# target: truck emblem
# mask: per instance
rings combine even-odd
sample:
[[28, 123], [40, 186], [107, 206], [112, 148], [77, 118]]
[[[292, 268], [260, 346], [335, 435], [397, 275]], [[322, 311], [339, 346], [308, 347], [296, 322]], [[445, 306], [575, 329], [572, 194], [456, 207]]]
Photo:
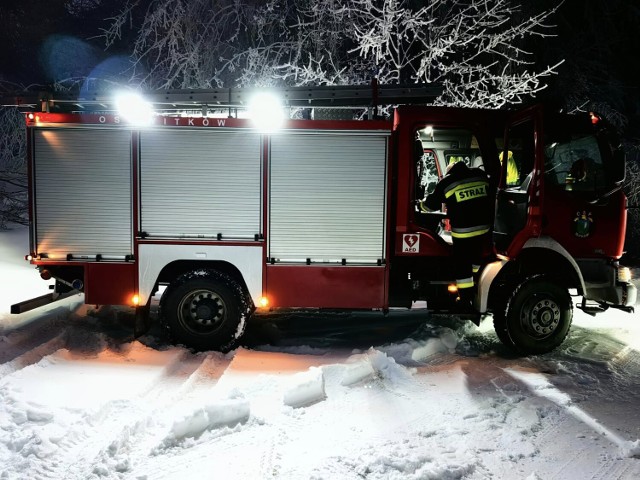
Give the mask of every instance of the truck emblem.
[[403, 234], [403, 247], [402, 251], [412, 253], [418, 253], [420, 248], [419, 245], [419, 236], [415, 234]]
[[592, 212], [582, 211], [583, 212], [577, 211], [573, 222], [574, 226], [574, 236], [581, 238], [588, 238], [591, 234], [594, 221], [593, 222]]

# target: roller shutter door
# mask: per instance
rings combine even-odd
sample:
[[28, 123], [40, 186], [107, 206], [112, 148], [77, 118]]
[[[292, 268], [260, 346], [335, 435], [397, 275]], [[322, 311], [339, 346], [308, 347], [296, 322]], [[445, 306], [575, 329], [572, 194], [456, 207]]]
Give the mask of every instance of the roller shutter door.
[[108, 129], [70, 129], [39, 129], [34, 131], [34, 159], [36, 228], [35, 233], [38, 253], [45, 253], [51, 258], [65, 258], [67, 254], [91, 256], [99, 254], [105, 257], [123, 257], [132, 253], [131, 131]]
[[215, 237], [220, 233], [224, 239], [241, 239], [252, 238], [261, 233], [261, 138], [259, 134], [236, 130], [227, 131], [203, 130], [157, 130], [141, 132], [141, 229], [150, 236], [169, 237]]
[[374, 263], [384, 257], [385, 198], [387, 141], [386, 136], [330, 134], [317, 133], [274, 136], [271, 141], [269, 256], [277, 261], [290, 262], [310, 260], [314, 262], [333, 262], [345, 260], [352, 263]]

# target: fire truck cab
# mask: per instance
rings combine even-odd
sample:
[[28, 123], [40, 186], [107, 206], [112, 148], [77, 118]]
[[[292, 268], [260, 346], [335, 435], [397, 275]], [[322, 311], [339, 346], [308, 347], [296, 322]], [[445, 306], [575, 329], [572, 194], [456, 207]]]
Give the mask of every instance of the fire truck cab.
[[[624, 157], [612, 129], [598, 115], [559, 115], [537, 106], [516, 113], [408, 105], [395, 108], [392, 120], [319, 119], [314, 110], [318, 90], [332, 107], [346, 90], [328, 88], [286, 90], [287, 106], [296, 108], [302, 118], [286, 120], [280, 129], [267, 132], [236, 114], [240, 92], [192, 92], [155, 93], [156, 107], [165, 106], [141, 126], [106, 108], [104, 98], [85, 102], [81, 113], [78, 99], [61, 104], [49, 99], [45, 107], [26, 115], [29, 153], [31, 260], [45, 278], [56, 278], [54, 294], [12, 306], [13, 313], [21, 313], [72, 292], [84, 292], [86, 304], [134, 305], [143, 324], [153, 294], [166, 285], [160, 304], [162, 320], [176, 341], [200, 349], [229, 349], [238, 342], [248, 316], [265, 309], [389, 309], [424, 300], [433, 312], [454, 312], [456, 298], [446, 211], [423, 214], [416, 204], [435, 187], [449, 163], [460, 161], [485, 170], [496, 193], [494, 245], [487, 245], [486, 261], [479, 273], [473, 320], [490, 313], [499, 339], [521, 353], [544, 353], [558, 346], [570, 331], [574, 295], [578, 307], [594, 314], [611, 307], [632, 311], [637, 295], [626, 268], [620, 266], [626, 225], [626, 199], [620, 187], [624, 178]], [[384, 96], [385, 89], [374, 86], [368, 97], [360, 89], [356, 97], [370, 106]], [[387, 103], [402, 103], [402, 99], [388, 96]], [[220, 115], [221, 104], [234, 106]]]

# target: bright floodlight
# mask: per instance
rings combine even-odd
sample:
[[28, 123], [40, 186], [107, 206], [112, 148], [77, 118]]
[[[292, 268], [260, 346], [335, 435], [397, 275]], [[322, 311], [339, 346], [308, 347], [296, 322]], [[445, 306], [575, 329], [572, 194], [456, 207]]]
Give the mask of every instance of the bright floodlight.
[[256, 127], [263, 132], [273, 132], [279, 129], [282, 125], [284, 118], [283, 107], [278, 97], [272, 93], [266, 92], [262, 92], [254, 95], [249, 102], [249, 115]]
[[151, 123], [154, 113], [151, 104], [147, 102], [138, 94], [131, 92], [120, 93], [116, 98], [115, 103], [117, 111], [122, 118], [132, 124], [139, 125], [147, 125]]

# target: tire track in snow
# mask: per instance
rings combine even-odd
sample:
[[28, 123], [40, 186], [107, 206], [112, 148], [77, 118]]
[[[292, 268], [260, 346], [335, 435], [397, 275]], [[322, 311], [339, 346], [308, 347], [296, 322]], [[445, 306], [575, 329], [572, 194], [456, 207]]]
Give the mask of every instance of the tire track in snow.
[[640, 352], [626, 345], [609, 363], [610, 367], [618, 376], [627, 377], [631, 374], [637, 378], [640, 374]]
[[[169, 407], [190, 397], [199, 391], [209, 392], [214, 388], [231, 361], [220, 354], [194, 355], [185, 351], [164, 368], [163, 375], [154, 382], [139, 398], [141, 404], [147, 406], [142, 408], [131, 428], [130, 424], [122, 427], [120, 421], [111, 435], [102, 443], [103, 447], [93, 460], [93, 471], [107, 473], [113, 470], [129, 471], [136, 467], [131, 460], [132, 456], [136, 458], [145, 458], [161, 441], [166, 434], [167, 426], [155, 421], [156, 416], [162, 414]], [[180, 379], [176, 388], [176, 377]], [[98, 435], [103, 432], [99, 428]]]
[[341, 457], [336, 458], [328, 458], [315, 473], [312, 478], [315, 480], [331, 480], [335, 479], [346, 480], [359, 480], [366, 479], [366, 476], [358, 473], [352, 465], [346, 465]]
[[[507, 369], [508, 374], [528, 385], [532, 392], [541, 398], [547, 400], [558, 408], [560, 415], [568, 417], [569, 426], [561, 431], [561, 435], [554, 436], [553, 441], [558, 444], [571, 444], [560, 440], [563, 435], [568, 436], [583, 432], [590, 432], [587, 434], [579, 435], [578, 438], [589, 438], [593, 441], [601, 441], [600, 447], [602, 452], [600, 458], [621, 457], [629, 453], [624, 451], [631, 447], [630, 443], [613, 429], [603, 424], [587, 410], [583, 409], [572, 401], [571, 397], [557, 388], [543, 374], [521, 371], [515, 369]], [[578, 471], [578, 478], [586, 478], [584, 470], [586, 465], [592, 465], [594, 461], [594, 449], [592, 445], [588, 448], [573, 448], [569, 458], [556, 472], [558, 476], [552, 478], [565, 478], [575, 476]]]
[[97, 453], [95, 438], [111, 431], [118, 427], [127, 413], [131, 411], [131, 406], [127, 401], [115, 400], [102, 405], [97, 411], [89, 415], [81, 415], [69, 428], [61, 441], [57, 445], [57, 449], [52, 455], [36, 465], [34, 469], [41, 479], [58, 479], [62, 478], [73, 479], [89, 478], [93, 472], [91, 464], [92, 457]]
[[632, 465], [631, 462], [638, 463], [633, 460], [623, 460], [615, 458], [607, 458], [601, 467], [589, 477], [589, 480], [616, 480], [637, 479], [640, 475], [640, 468], [636, 465]]
[[149, 386], [132, 399], [120, 399], [107, 402], [91, 414], [81, 414], [69, 428], [54, 454], [55, 462], [51, 458], [40, 461], [35, 470], [44, 479], [76, 478], [83, 479], [95, 475], [109, 475], [113, 472], [125, 473], [132, 468], [131, 459], [133, 452], [149, 446], [146, 438], [155, 436], [166, 427], [157, 423], [154, 417], [178, 401], [185, 399], [196, 390], [214, 387], [220, 375], [227, 367], [229, 360], [221, 361], [222, 357], [212, 354], [205, 356], [195, 356], [183, 350], [168, 364]]
[[[16, 356], [12, 359], [0, 365], [0, 385], [2, 385], [4, 378], [27, 367], [38, 363], [48, 356], [65, 347], [66, 341], [66, 334], [63, 332], [36, 346], [29, 348], [20, 343], [20, 350], [26, 350], [25, 352]], [[17, 349], [13, 344], [10, 349]]]
[[279, 477], [280, 469], [281, 467], [280, 462], [282, 457], [278, 447], [282, 446], [288, 438], [287, 430], [282, 425], [278, 425], [278, 427], [271, 432], [265, 447], [260, 458], [259, 473], [260, 471], [259, 478], [266, 480], [269, 479], [275, 479]]
[[[152, 399], [158, 408], [165, 406], [176, 398], [182, 398], [189, 393], [199, 388], [210, 387], [214, 386], [231, 361], [223, 359], [222, 355], [209, 354], [205, 356], [197, 355], [184, 351], [175, 359], [163, 369], [162, 375], [140, 396], [144, 399]], [[169, 388], [179, 383], [179, 388]], [[168, 388], [172, 393], [167, 395]]]

